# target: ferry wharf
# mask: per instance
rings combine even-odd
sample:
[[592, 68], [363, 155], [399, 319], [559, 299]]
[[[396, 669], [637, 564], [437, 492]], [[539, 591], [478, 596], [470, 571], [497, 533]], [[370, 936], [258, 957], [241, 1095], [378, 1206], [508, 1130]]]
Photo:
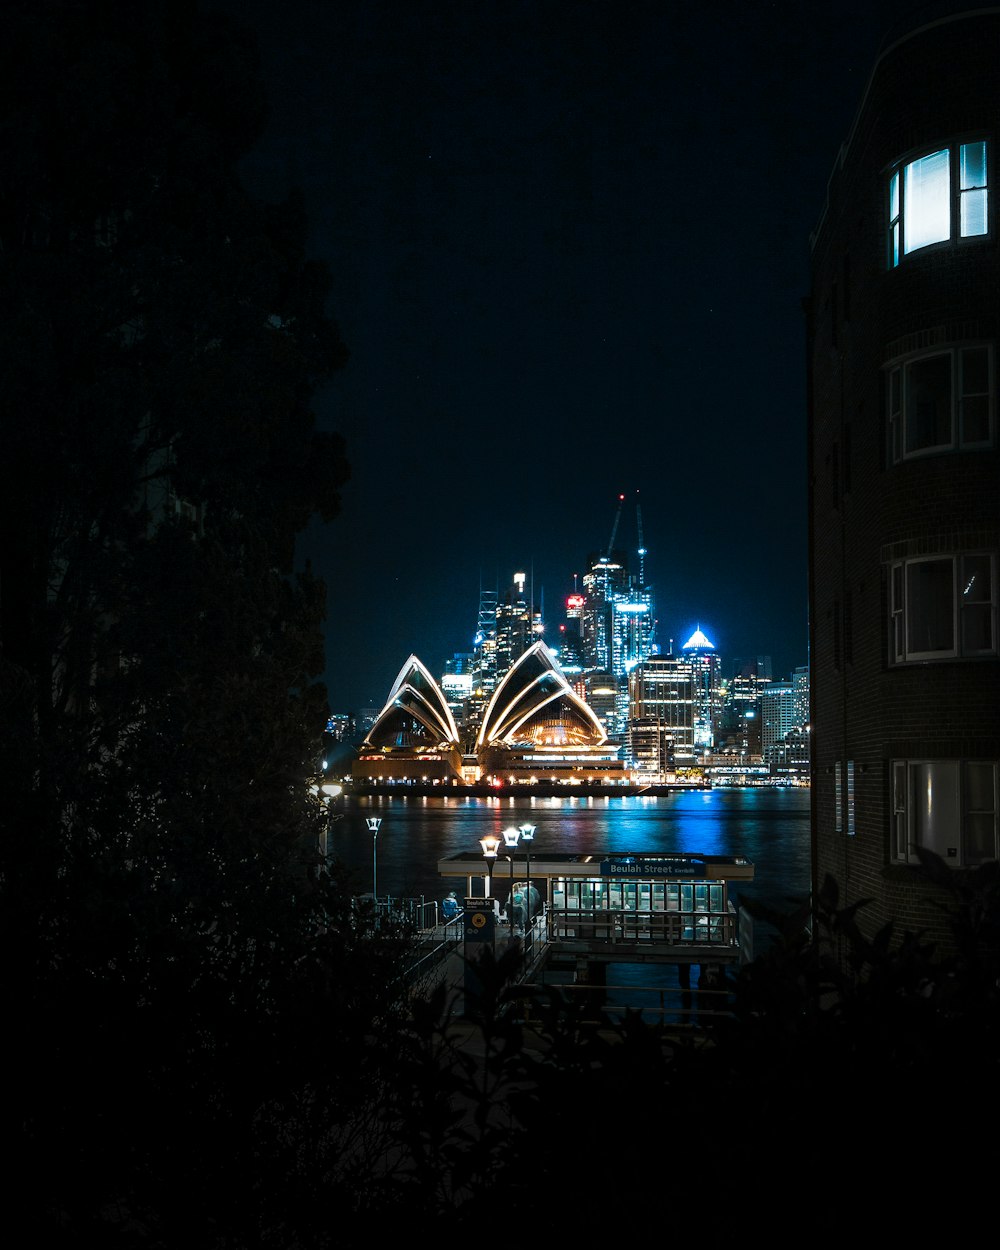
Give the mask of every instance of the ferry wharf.
[[[523, 954], [521, 981], [556, 987], [568, 997], [580, 997], [607, 1015], [630, 1010], [688, 1025], [726, 1010], [724, 971], [753, 959], [753, 922], [736, 908], [730, 896], [730, 883], [754, 880], [754, 864], [746, 858], [693, 854], [612, 853], [531, 855], [509, 852], [509, 873], [485, 874], [483, 856], [463, 851], [438, 861], [439, 876], [463, 884], [460, 916], [423, 937], [424, 952], [438, 950], [436, 981], [444, 979], [453, 993], [453, 1014], [465, 1014], [469, 996], [476, 994], [475, 963], [487, 945], [496, 955], [516, 943]], [[676, 989], [664, 988], [663, 969], [651, 970], [659, 964], [676, 967]], [[635, 983], [635, 965], [650, 965], [652, 986]], [[628, 985], [614, 985], [614, 969], [630, 968]], [[697, 990], [691, 982], [697, 968]]]

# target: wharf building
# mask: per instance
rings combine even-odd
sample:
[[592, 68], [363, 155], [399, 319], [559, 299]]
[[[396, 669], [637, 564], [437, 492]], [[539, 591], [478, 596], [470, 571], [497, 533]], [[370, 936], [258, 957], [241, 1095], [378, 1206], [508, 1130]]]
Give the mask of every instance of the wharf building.
[[885, 41], [829, 180], [827, 202], [811, 241], [811, 289], [807, 303], [811, 719], [814, 890], [832, 876], [845, 906], [866, 900], [855, 918], [869, 937], [892, 921], [897, 938], [911, 930], [947, 949], [951, 941], [939, 895], [913, 868], [925, 847], [960, 875], [999, 857], [1000, 659], [998, 655], [997, 582], [1000, 553], [1000, 463], [997, 445], [997, 354], [1000, 331], [1000, 226], [995, 195], [1000, 118], [1000, 10], [991, 7], [935, 20]]

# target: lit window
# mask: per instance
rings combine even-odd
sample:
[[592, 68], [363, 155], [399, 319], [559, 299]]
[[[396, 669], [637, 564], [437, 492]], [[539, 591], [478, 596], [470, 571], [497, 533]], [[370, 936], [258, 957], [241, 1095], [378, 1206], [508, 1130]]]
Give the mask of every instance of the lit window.
[[932, 851], [954, 867], [975, 866], [1000, 857], [997, 792], [998, 766], [997, 761], [923, 760], [893, 760], [892, 765], [892, 809], [891, 858], [896, 862], [917, 862], [917, 847]]
[[839, 760], [834, 764], [835, 772], [835, 830], [838, 834], [843, 831], [843, 801], [842, 778], [842, 766]]
[[993, 361], [992, 348], [983, 345], [954, 348], [918, 357], [895, 366], [888, 371], [888, 412], [890, 455], [893, 463], [923, 455], [991, 446], [994, 440]]
[[959, 223], [960, 237], [984, 236], [987, 232], [987, 196], [986, 141], [974, 142], [960, 146], [959, 195], [960, 210]]
[[894, 170], [889, 177], [889, 256], [891, 267], [897, 266], [903, 256], [936, 243], [946, 242], [954, 238], [956, 221], [958, 238], [984, 237], [988, 232], [988, 157], [986, 140], [979, 140], [950, 148], [944, 148], [924, 155]]
[[896, 664], [937, 659], [993, 655], [997, 652], [995, 555], [981, 552], [953, 555], [920, 557], [894, 563], [890, 569], [889, 600], [890, 662]]
[[950, 152], [944, 149], [912, 162], [903, 170], [903, 242], [904, 254], [948, 239], [950, 235]]

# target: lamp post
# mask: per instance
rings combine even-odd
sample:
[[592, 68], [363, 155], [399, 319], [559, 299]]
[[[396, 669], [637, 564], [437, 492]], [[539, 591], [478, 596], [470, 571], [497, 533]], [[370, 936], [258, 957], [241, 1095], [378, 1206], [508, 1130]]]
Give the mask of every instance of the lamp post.
[[[530, 855], [526, 849], [525, 853], [526, 869], [526, 880], [525, 893], [526, 897], [525, 914], [525, 925], [526, 933], [533, 924], [530, 878]], [[521, 839], [528, 843], [532, 842], [535, 834], [535, 826], [524, 822], [519, 828]]]
[[376, 817], [368, 817], [366, 821], [368, 829], [373, 833], [373, 900], [377, 909], [377, 835], [383, 819]]
[[329, 855], [329, 839], [330, 825], [335, 817], [331, 816], [331, 801], [342, 794], [343, 788], [340, 784], [323, 782], [319, 787], [319, 791], [323, 793], [326, 817], [322, 838], [321, 851], [324, 859]]
[[492, 867], [497, 855], [500, 839], [491, 834], [480, 839], [480, 843], [486, 863], [486, 898], [490, 897]]
[[520, 829], [513, 827], [502, 830], [504, 842], [508, 851], [507, 858], [510, 865], [510, 889], [508, 905], [511, 933], [514, 929], [514, 857], [513, 852], [516, 848], [521, 835]]

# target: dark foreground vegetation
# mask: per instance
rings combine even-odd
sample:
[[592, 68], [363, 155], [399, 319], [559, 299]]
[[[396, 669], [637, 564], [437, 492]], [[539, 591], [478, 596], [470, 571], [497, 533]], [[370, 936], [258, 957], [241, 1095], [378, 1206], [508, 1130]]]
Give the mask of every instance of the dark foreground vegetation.
[[251, 43], [193, 3], [12, 0], [0, 42], [0, 798], [0, 982], [5, 1060], [3, 1218], [8, 1245], [306, 1250], [405, 1239], [422, 1246], [461, 1236], [484, 1241], [721, 1239], [740, 1226], [786, 1238], [891, 1199], [896, 1226], [940, 1191], [971, 1196], [990, 1155], [980, 1146], [998, 1108], [998, 866], [960, 876], [929, 860], [923, 871], [950, 895], [955, 949], [936, 952], [915, 935], [883, 933], [867, 941], [829, 883], [821, 897], [777, 920], [781, 939], [734, 980], [734, 1019], [680, 1038], [636, 1015], [616, 1025], [539, 992], [530, 1033], [519, 1023], [513, 963], [483, 964], [480, 1017], [456, 1020], [442, 991], [405, 992], [409, 936], [374, 932], [354, 906], [355, 882], [317, 853], [324, 815], [310, 789], [327, 702], [321, 685], [326, 590], [294, 562], [295, 540], [311, 517], [333, 520], [349, 470], [341, 439], [314, 427], [311, 394], [347, 357], [331, 318], [327, 273], [305, 257], [305, 225], [296, 202], [263, 206], [244, 194], [234, 171], [265, 115]]

